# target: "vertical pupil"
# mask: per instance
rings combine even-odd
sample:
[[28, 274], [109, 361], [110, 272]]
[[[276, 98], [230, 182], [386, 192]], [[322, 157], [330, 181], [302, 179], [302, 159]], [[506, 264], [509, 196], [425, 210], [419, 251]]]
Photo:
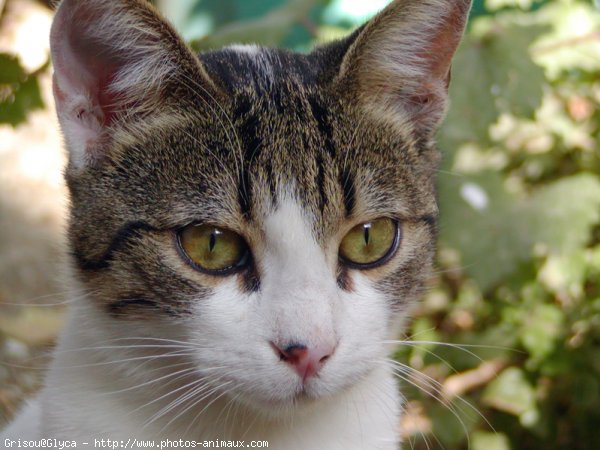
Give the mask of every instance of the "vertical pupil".
[[370, 224], [366, 224], [364, 227], [364, 238], [365, 244], [367, 247], [370, 243]]
[[217, 233], [215, 229], [213, 232], [211, 232], [209, 240], [209, 251], [212, 252], [213, 252], [215, 247], [217, 238]]

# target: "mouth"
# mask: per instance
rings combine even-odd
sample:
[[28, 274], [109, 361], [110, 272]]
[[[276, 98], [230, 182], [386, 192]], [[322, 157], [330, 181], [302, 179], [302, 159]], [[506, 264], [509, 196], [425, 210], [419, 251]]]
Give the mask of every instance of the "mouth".
[[319, 402], [324, 396], [316, 392], [315, 389], [303, 383], [287, 395], [280, 398], [272, 398], [265, 401], [264, 406], [268, 408], [281, 408], [281, 407], [294, 409], [294, 408], [312, 405]]
[[308, 406], [319, 402], [329, 397], [335, 396], [339, 391], [336, 389], [329, 389], [320, 384], [316, 386], [313, 382], [301, 383], [288, 400], [294, 406]]
[[321, 397], [316, 396], [308, 391], [305, 385], [303, 385], [301, 389], [293, 396], [293, 401], [296, 402], [304, 402], [302, 403], [318, 401], [317, 400]]

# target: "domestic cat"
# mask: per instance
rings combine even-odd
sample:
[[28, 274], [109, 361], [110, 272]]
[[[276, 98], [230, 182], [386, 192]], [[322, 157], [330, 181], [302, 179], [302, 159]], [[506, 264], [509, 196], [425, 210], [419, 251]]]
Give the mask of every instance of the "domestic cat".
[[95, 439], [220, 440], [267, 441], [274, 450], [398, 449], [402, 405], [386, 341], [395, 338], [423, 289], [434, 255], [437, 213], [434, 179], [439, 157], [432, 137], [446, 110], [451, 59], [463, 33], [471, 0], [397, 0], [345, 39], [318, 47], [307, 55], [240, 44], [195, 56], [159, 14], [144, 0], [63, 0], [58, 7], [51, 34], [56, 106], [70, 160], [65, 173], [71, 201], [69, 235], [74, 300], [43, 390], [4, 433], [3, 438], [54, 438], [82, 443]]

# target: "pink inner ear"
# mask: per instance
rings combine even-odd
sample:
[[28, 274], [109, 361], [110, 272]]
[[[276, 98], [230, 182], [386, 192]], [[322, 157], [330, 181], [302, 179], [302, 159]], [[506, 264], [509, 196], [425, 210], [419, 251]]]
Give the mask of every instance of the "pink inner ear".
[[450, 80], [450, 72], [451, 62], [453, 57], [462, 37], [463, 31], [467, 18], [468, 2], [457, 2], [456, 6], [452, 8], [448, 15], [430, 40], [425, 51], [418, 55], [422, 60], [427, 62], [432, 79], [444, 81], [444, 87], [448, 87]]
[[97, 98], [98, 104], [104, 115], [104, 120], [103, 125], [108, 126], [113, 123], [116, 116], [120, 108], [123, 110], [124, 106], [118, 106], [118, 95], [111, 91], [110, 87], [116, 75], [116, 70], [110, 67], [108, 70], [104, 70], [100, 75], [98, 79], [97, 90]]
[[118, 95], [111, 91], [110, 87], [116, 76], [124, 66], [122, 56], [96, 35], [97, 20], [90, 9], [93, 2], [67, 1], [62, 3], [55, 17], [51, 33], [51, 46], [54, 68], [53, 87], [58, 115], [73, 161], [83, 164], [100, 160], [103, 156], [103, 151], [98, 147], [104, 136], [104, 130], [114, 122], [119, 109], [124, 107], [118, 105]]
[[417, 52], [417, 56], [424, 66], [424, 77], [419, 87], [407, 97], [408, 102], [406, 106], [410, 112], [414, 121], [425, 128], [433, 129], [445, 114], [446, 98], [451, 76], [451, 66], [454, 55], [462, 37], [464, 28], [467, 20], [470, 7], [470, 1], [462, 0], [456, 0], [434, 30], [423, 31], [425, 44], [421, 51]]
[[69, 100], [69, 96], [82, 95], [89, 99], [89, 108], [96, 111], [98, 107], [103, 114], [102, 125], [106, 126], [112, 123], [117, 110], [116, 95], [110, 91], [110, 86], [120, 68], [115, 58], [108, 56], [106, 49], [90, 40], [87, 40], [81, 27], [73, 27], [73, 29], [58, 30], [52, 35], [58, 39], [55, 53], [55, 74], [59, 87], [58, 92], [62, 95], [64, 100]]
[[119, 104], [121, 95], [111, 89], [116, 77], [125, 70], [128, 64], [132, 64], [133, 55], [126, 56], [127, 49], [114, 44], [122, 41], [127, 37], [132, 44], [140, 37], [135, 34], [136, 30], [133, 26], [131, 30], [116, 28], [111, 31], [111, 26], [120, 20], [116, 15], [130, 13], [118, 1], [98, 2], [75, 0], [62, 0], [55, 17], [51, 32], [51, 41], [52, 57], [55, 69], [55, 91], [60, 115], [70, 115], [70, 120], [80, 120], [85, 127], [86, 121], [81, 118], [87, 114], [89, 119], [94, 117], [99, 128], [104, 128], [114, 123], [117, 114], [125, 109], [126, 105]]
[[67, 144], [74, 160], [87, 164], [104, 157], [109, 148], [110, 137], [106, 132], [108, 127], [119, 124], [128, 125], [139, 119], [141, 115], [155, 113], [157, 104], [167, 100], [160, 95], [165, 84], [184, 69], [191, 70], [200, 69], [199, 62], [185, 46], [172, 29], [155, 13], [150, 4], [139, 0], [62, 0], [55, 15], [51, 33], [51, 49], [55, 72], [54, 77], [54, 88], [59, 118]]

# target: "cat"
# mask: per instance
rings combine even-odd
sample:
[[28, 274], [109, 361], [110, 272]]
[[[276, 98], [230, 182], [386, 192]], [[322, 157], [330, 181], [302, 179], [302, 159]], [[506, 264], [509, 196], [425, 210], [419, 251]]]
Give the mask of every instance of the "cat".
[[439, 158], [433, 136], [445, 113], [451, 61], [464, 31], [471, 0], [397, 0], [347, 37], [304, 54], [249, 45], [236, 45], [195, 55], [156, 10], [144, 0], [63, 0], [58, 6], [51, 33], [56, 109], [70, 159], [65, 174], [70, 194], [69, 242], [74, 301], [41, 392], [5, 431], [2, 438], [54, 438], [82, 443], [92, 439], [217, 440], [267, 441], [270, 449], [397, 450], [402, 402], [386, 342], [397, 336], [424, 287], [434, 256], [438, 212], [434, 178]]

